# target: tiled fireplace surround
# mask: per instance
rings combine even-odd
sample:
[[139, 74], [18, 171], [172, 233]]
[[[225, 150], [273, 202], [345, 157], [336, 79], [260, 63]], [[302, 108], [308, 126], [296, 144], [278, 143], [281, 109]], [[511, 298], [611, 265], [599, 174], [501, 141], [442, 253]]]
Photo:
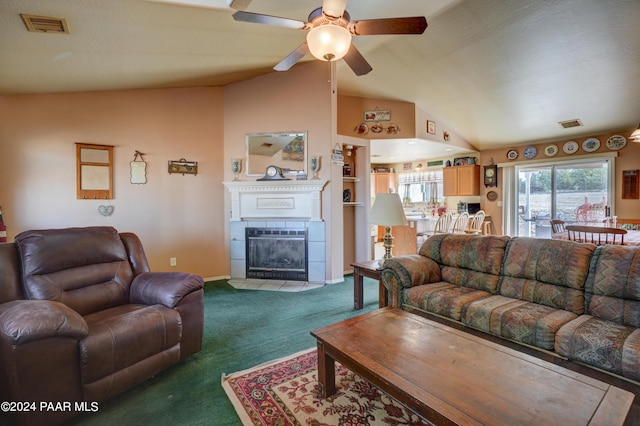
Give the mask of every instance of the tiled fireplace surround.
[[[321, 192], [328, 181], [322, 180], [297, 181], [293, 180], [281, 180], [277, 181], [240, 181], [224, 182], [225, 187], [230, 191], [231, 201], [230, 235], [231, 283], [242, 288], [246, 282], [246, 256], [245, 229], [249, 227], [256, 228], [306, 228], [308, 232], [308, 283], [290, 282], [297, 288], [312, 285], [324, 285], [326, 278], [326, 239], [325, 224], [321, 218]], [[283, 283], [275, 280], [270, 284], [267, 279], [266, 289], [279, 289]]]

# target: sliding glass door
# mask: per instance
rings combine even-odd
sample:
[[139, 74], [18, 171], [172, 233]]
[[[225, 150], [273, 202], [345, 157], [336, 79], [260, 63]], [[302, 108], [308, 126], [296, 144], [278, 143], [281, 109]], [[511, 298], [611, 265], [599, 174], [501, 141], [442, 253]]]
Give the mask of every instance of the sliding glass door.
[[570, 224], [574, 223], [595, 225], [601, 224], [610, 210], [610, 202], [613, 198], [610, 193], [611, 183], [611, 160], [604, 160], [525, 166], [516, 167], [517, 189], [517, 208], [516, 229], [517, 235], [541, 238], [550, 238], [551, 234], [549, 221], [554, 218], [561, 219]]

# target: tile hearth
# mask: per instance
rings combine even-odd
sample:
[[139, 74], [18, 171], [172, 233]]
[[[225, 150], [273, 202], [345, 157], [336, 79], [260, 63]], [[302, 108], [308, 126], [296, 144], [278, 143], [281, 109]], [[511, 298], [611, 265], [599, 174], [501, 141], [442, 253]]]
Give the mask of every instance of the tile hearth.
[[250, 290], [280, 291], [289, 292], [299, 292], [313, 289], [323, 287], [325, 283], [318, 283], [303, 281], [293, 281], [257, 279], [228, 279], [228, 284], [237, 289]]

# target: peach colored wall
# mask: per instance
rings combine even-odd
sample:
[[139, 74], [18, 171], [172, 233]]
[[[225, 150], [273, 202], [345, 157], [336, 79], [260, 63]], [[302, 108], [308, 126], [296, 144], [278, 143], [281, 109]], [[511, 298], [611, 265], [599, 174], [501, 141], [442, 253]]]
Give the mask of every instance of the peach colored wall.
[[[140, 237], [153, 270], [187, 271], [209, 277], [227, 276], [229, 268], [224, 243], [224, 211], [219, 207], [224, 195], [221, 183], [223, 179], [222, 155], [223, 145], [223, 91], [221, 87], [56, 94], [0, 96], [0, 199], [10, 242], [21, 230], [96, 225], [110, 225], [121, 231], [132, 231]], [[114, 145], [114, 200], [76, 200], [76, 175], [75, 142]], [[142, 152], [147, 163], [147, 184], [130, 184], [129, 162], [133, 160], [135, 149]], [[197, 176], [168, 174], [167, 161], [181, 158], [198, 162]], [[113, 214], [107, 218], [99, 214], [98, 207], [103, 203], [115, 206]], [[177, 257], [177, 267], [169, 267], [169, 257]]]
[[[398, 101], [375, 99], [340, 95], [338, 98], [338, 111], [337, 130], [338, 134], [369, 139], [385, 139], [412, 138], [416, 137], [415, 105], [413, 103]], [[364, 122], [364, 111], [373, 111], [377, 109], [381, 111], [391, 111], [391, 122], [380, 122], [385, 126], [392, 122], [401, 128], [397, 134], [387, 134], [385, 130], [378, 134], [370, 131], [366, 134], [361, 135], [353, 130], [363, 122], [370, 128], [373, 122]]]
[[[640, 218], [640, 199], [629, 200], [621, 198], [622, 182], [622, 170], [640, 169], [640, 143], [634, 143], [628, 140], [626, 146], [618, 151], [618, 156], [615, 161], [616, 166], [615, 175], [615, 209], [613, 213], [622, 218]], [[506, 153], [513, 148], [520, 152], [517, 160], [526, 165], [526, 160], [522, 160], [522, 152], [526, 146], [532, 145], [537, 148], [538, 154], [532, 161], [548, 158], [551, 161], [561, 159], [565, 160], [571, 158], [579, 159], [581, 155], [587, 154], [581, 149], [575, 154], [565, 154], [562, 150], [563, 146], [569, 139], [559, 141], [530, 144], [505, 148], [486, 150], [481, 152], [481, 165], [488, 165], [491, 158], [497, 163], [508, 163]], [[486, 188], [481, 183], [482, 206], [485, 211], [492, 216], [496, 231], [500, 233], [502, 222], [502, 207], [497, 204], [503, 200], [503, 181], [502, 172], [499, 167], [498, 172], [498, 188]], [[602, 142], [597, 152], [591, 154], [611, 152], [605, 145], [606, 139], [615, 134], [623, 135], [628, 138], [633, 129], [594, 136]], [[545, 157], [543, 148], [554, 143], [559, 149], [558, 154], [551, 158]], [[493, 202], [486, 200], [486, 194], [492, 190], [498, 192], [498, 199]], [[586, 137], [572, 139], [581, 146]]]

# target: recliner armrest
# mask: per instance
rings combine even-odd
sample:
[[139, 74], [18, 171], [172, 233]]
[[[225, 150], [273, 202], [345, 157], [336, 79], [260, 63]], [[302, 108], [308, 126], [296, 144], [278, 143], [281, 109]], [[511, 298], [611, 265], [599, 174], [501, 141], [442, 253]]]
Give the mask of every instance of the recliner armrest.
[[12, 345], [24, 344], [33, 341], [53, 337], [67, 337], [81, 339], [88, 335], [88, 326], [80, 314], [60, 302], [43, 300], [16, 300], [0, 305], [0, 338]]
[[417, 255], [407, 255], [395, 257], [385, 260], [381, 277], [382, 281], [388, 292], [389, 306], [400, 308], [400, 302], [399, 297], [403, 289], [428, 283], [441, 281], [442, 277], [441, 272], [440, 265], [428, 257], [415, 254]]
[[172, 309], [187, 295], [195, 291], [202, 289], [204, 284], [202, 277], [192, 274], [176, 272], [146, 272], [134, 278], [130, 288], [130, 303], [135, 303], [151, 305], [156, 304], [161, 304]]

